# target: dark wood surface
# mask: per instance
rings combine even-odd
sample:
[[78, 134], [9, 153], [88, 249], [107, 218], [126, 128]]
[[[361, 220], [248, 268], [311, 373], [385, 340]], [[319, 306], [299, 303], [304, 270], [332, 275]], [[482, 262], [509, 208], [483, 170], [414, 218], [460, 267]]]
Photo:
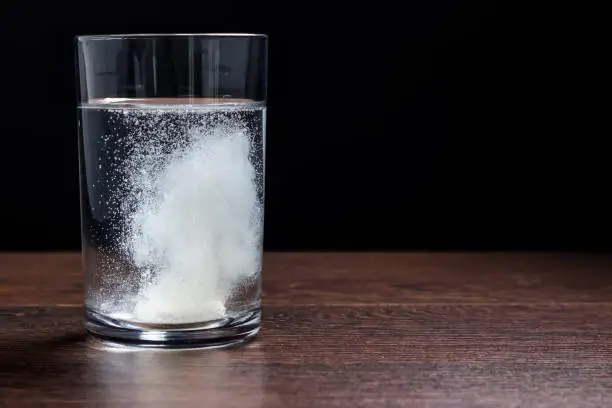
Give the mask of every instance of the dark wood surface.
[[612, 407], [612, 257], [604, 254], [494, 253], [267, 253], [264, 265], [264, 319], [262, 332], [254, 342], [238, 349], [201, 351], [123, 351], [112, 349], [84, 335], [80, 256], [74, 253], [0, 254], [0, 406], [18, 407], [39, 406], [265, 408], [318, 407], [555, 407]]

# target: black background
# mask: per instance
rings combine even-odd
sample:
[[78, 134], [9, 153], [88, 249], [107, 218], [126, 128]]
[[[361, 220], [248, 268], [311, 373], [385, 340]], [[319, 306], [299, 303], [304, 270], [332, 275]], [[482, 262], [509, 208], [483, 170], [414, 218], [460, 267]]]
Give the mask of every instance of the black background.
[[612, 200], [608, 195], [610, 169], [606, 141], [610, 132], [601, 119], [607, 115], [598, 99], [597, 59], [606, 53], [591, 51], [586, 29], [596, 25], [585, 10], [560, 10], [558, 5], [452, 1], [342, 3], [288, 2], [148, 2], [140, 1], [114, 2], [6, 2], [0, 15], [3, 105], [0, 127], [2, 146], [0, 153], [0, 250], [73, 249], [80, 247], [73, 36], [79, 34], [158, 32], [256, 32], [270, 35], [267, 171], [266, 248], [270, 250], [431, 249], [500, 249], [609, 250]]

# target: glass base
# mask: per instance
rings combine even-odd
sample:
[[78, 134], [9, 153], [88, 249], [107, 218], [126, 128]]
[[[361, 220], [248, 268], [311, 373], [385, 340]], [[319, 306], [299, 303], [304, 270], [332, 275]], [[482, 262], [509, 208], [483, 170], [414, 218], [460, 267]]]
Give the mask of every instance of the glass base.
[[132, 322], [109, 317], [89, 309], [85, 310], [85, 328], [91, 334], [105, 341], [124, 346], [167, 349], [186, 348], [223, 348], [237, 346], [249, 341], [258, 333], [261, 322], [261, 311], [257, 308], [232, 317], [213, 321], [185, 324], [162, 325], [158, 324], [146, 324], [139, 322]]

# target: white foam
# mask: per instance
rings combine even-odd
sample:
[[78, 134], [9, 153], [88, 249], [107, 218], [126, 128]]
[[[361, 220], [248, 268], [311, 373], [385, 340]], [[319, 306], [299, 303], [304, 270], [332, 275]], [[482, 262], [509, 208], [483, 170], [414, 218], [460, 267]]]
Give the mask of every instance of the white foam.
[[261, 228], [260, 206], [255, 183], [255, 171], [249, 159], [250, 139], [247, 131], [240, 126], [225, 123], [210, 127], [205, 126], [191, 130], [188, 143], [177, 149], [165, 160], [149, 151], [136, 152], [132, 161], [131, 184], [138, 200], [135, 211], [131, 217], [125, 243], [134, 263], [143, 272], [143, 286], [135, 297], [134, 319], [143, 322], [165, 324], [199, 322], [222, 318], [225, 313], [225, 303], [238, 283], [258, 272], [260, 259], [259, 243]]

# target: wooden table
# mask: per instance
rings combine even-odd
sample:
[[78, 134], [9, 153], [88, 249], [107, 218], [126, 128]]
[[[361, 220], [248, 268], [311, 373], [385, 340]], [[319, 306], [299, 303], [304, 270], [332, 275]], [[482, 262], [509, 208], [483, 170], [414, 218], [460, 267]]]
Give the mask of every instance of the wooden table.
[[240, 349], [200, 351], [117, 351], [87, 337], [83, 331], [80, 256], [74, 253], [0, 254], [0, 406], [20, 407], [41, 406], [260, 408], [323, 407], [581, 407], [612, 407], [612, 257], [602, 254], [454, 253], [268, 253], [264, 262], [264, 326], [257, 340]]

